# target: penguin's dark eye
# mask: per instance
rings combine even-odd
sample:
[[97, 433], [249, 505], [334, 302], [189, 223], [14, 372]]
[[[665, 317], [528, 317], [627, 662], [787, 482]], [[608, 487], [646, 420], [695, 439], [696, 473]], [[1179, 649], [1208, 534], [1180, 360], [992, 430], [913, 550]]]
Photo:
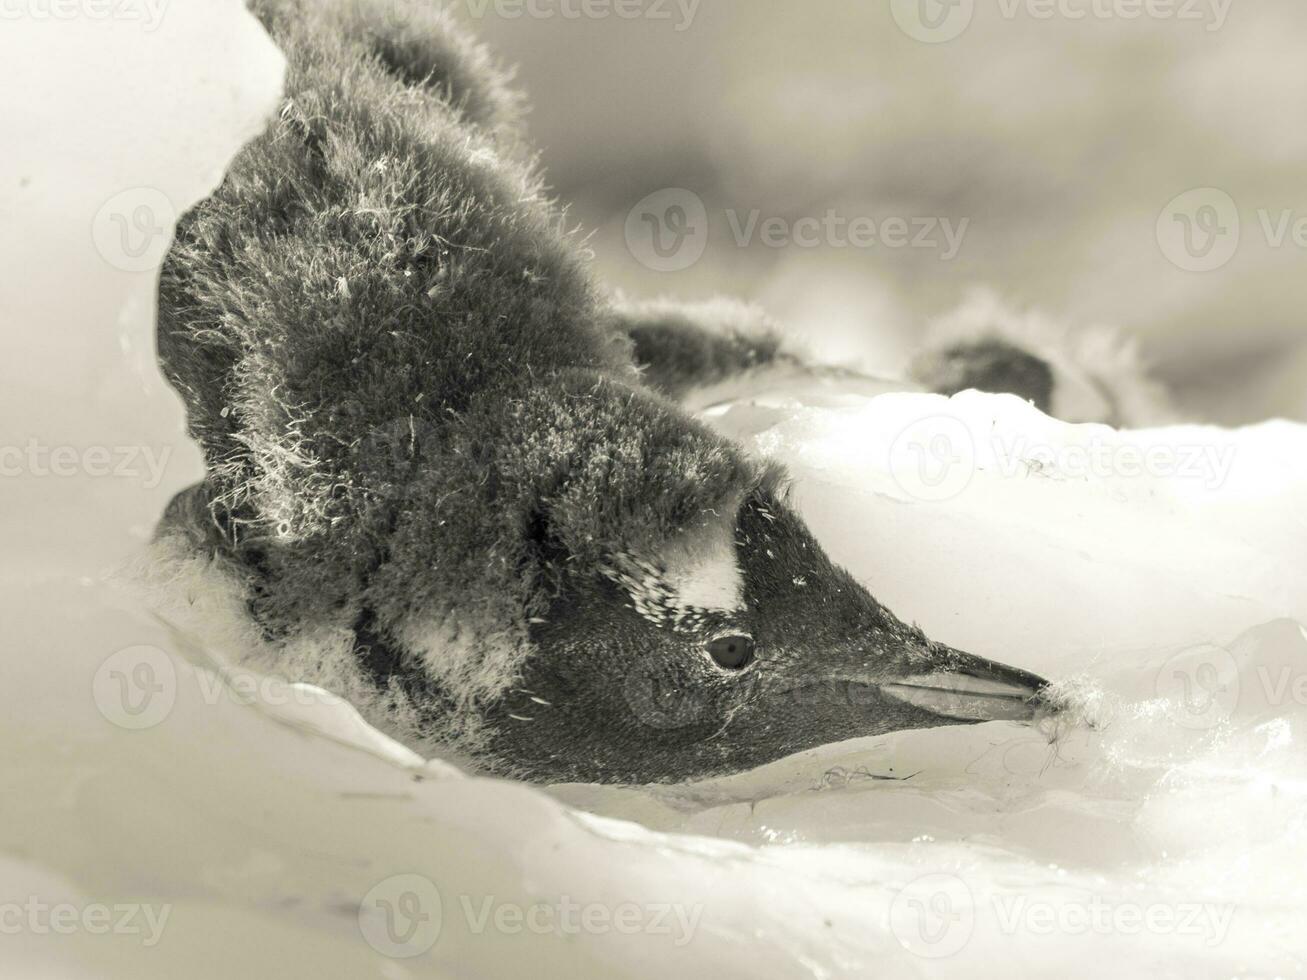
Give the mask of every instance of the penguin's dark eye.
[[724, 669], [736, 671], [742, 670], [754, 660], [755, 646], [753, 638], [742, 635], [731, 635], [716, 638], [707, 644], [706, 649], [716, 664]]

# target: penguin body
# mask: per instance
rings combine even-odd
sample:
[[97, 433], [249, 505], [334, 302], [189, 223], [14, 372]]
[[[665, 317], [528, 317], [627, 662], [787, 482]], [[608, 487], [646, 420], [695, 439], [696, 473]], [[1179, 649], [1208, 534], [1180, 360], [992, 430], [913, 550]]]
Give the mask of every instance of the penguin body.
[[957, 308], [935, 322], [909, 368], [909, 376], [929, 392], [950, 395], [969, 389], [1015, 394], [1032, 402], [1043, 412], [1064, 421], [1101, 423], [1126, 428], [1165, 425], [1179, 420], [1166, 388], [1154, 378], [1135, 341], [1117, 330], [1103, 325], [1077, 328], [1035, 311], [1015, 310], [990, 290], [974, 290]]
[[640, 370], [642, 383], [684, 403], [692, 391], [711, 387], [749, 373], [781, 365], [800, 366], [801, 360], [783, 347], [780, 331], [760, 307], [724, 297], [693, 303], [664, 298], [634, 302], [619, 296], [612, 307], [618, 326], [632, 341], [632, 355]]
[[[279, 117], [237, 157], [218, 192], [183, 218], [161, 278], [159, 346], [162, 365], [187, 404], [189, 427], [205, 454], [207, 478], [170, 507], [159, 536], [234, 582], [251, 622], [294, 680], [331, 675], [342, 692], [370, 691], [370, 717], [410, 742], [447, 748], [487, 771], [534, 780], [675, 781], [739, 771], [824, 742], [910, 727], [1035, 715], [1042, 680], [938, 645], [896, 619], [829, 560], [785, 502], [784, 480], [641, 381], [631, 338], [595, 283], [524, 149], [505, 75], [443, 15], [417, 9], [400, 25], [382, 16], [387, 4], [280, 0], [254, 6], [288, 57], [287, 97]], [[750, 358], [737, 344], [723, 371]]]
[[757, 307], [725, 299], [688, 303], [667, 299], [638, 302], [621, 301], [614, 307], [621, 327], [630, 337], [643, 381], [696, 412], [741, 395], [799, 386], [808, 392], [827, 385], [849, 394], [875, 395], [886, 391], [920, 391], [951, 396], [967, 390], [1019, 396], [1049, 415], [1072, 423], [1093, 422], [1128, 428], [1172, 424], [1181, 420], [1164, 386], [1154, 378], [1136, 343], [1117, 330], [1101, 326], [1078, 330], [1035, 312], [1019, 313], [988, 291], [979, 291], [934, 324], [912, 357], [903, 378], [876, 378], [854, 370], [820, 366], [792, 347], [783, 331]]

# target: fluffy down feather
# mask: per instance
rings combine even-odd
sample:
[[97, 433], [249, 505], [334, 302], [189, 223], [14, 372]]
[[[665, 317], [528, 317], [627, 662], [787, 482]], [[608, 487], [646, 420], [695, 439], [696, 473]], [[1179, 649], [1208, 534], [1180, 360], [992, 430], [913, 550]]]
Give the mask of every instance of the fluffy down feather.
[[[307, 629], [356, 636], [363, 665], [383, 689], [400, 672], [421, 672], [441, 710], [426, 723], [457, 738], [471, 738], [476, 706], [508, 688], [531, 649], [527, 628], [565, 575], [599, 565], [606, 553], [652, 549], [756, 483], [760, 473], [738, 450], [639, 385], [627, 334], [614, 320], [519, 139], [517, 99], [487, 55], [440, 14], [420, 11], [398, 23], [386, 17], [387, 2], [260, 1], [254, 7], [290, 61], [286, 95], [279, 117], [236, 159], [219, 191], [183, 218], [161, 280], [159, 346], [164, 367], [186, 402], [190, 430], [204, 451], [208, 478], [173, 507], [163, 533], [180, 531], [236, 574], [265, 639], [292, 651]], [[369, 659], [369, 643], [389, 652]]]

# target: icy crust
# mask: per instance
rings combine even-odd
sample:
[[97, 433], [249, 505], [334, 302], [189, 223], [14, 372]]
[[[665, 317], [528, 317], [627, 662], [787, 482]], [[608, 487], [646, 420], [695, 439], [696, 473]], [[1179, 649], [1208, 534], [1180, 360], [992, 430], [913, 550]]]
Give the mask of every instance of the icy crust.
[[[1278, 577], [1250, 575], [1249, 563], [1266, 562], [1302, 582], [1294, 546], [1239, 504], [1254, 495], [1284, 515], [1300, 485], [1290, 462], [1301, 428], [1277, 423], [1238, 433], [1204, 429], [1126, 433], [1054, 423], [1012, 399], [990, 396], [822, 396], [809, 408], [788, 394], [737, 401], [716, 418], [793, 468], [796, 500], [808, 519], [839, 523], [846, 561], [879, 591], [904, 554], [876, 543], [877, 521], [922, 512], [954, 523], [947, 545], [922, 560], [922, 570], [959, 598], [901, 587], [903, 609], [971, 608], [962, 589], [995, 579], [993, 609], [1014, 612], [952, 623], [951, 641], [1057, 677], [1067, 716], [1035, 729], [1009, 724], [915, 732], [830, 746], [730, 779], [655, 790], [567, 786], [548, 791], [454, 775], [364, 727], [340, 701], [215, 665], [215, 654], [165, 631], [157, 643], [175, 652], [177, 704], [127, 751], [158, 783], [147, 797], [162, 826], [192, 814], [174, 846], [192, 849], [193, 831], [207, 843], [180, 866], [128, 850], [135, 872], [160, 878], [169, 897], [203, 884], [204, 902], [172, 913], [193, 924], [257, 908], [263, 929], [327, 933], [347, 950], [327, 974], [371, 949], [357, 915], [379, 884], [408, 873], [437, 884], [443, 927], [435, 945], [404, 965], [415, 976], [461, 968], [650, 976], [675, 968], [744, 976], [1005, 976], [1014, 962], [1032, 977], [1156, 973], [1175, 976], [1289, 973], [1306, 950], [1296, 923], [1304, 897], [1296, 870], [1307, 856], [1301, 823], [1307, 796], [1307, 634], [1282, 614]], [[1099, 438], [1157, 445], [1184, 437], [1239, 450], [1221, 486], [1190, 488], [1179, 476], [1054, 478], [1048, 465], [1000, 472], [978, 444], [973, 478], [948, 498], [906, 474], [888, 418], [929, 445], [941, 418], [979, 434], [1022, 434], [1055, 449]], [[491, 903], [547, 908], [556, 923], [569, 906], [679, 908], [683, 925], [631, 936], [602, 930], [573, 937], [476, 931], [474, 911]], [[1188, 533], [1192, 583], [1143, 619], [1145, 600], [1107, 587], [1124, 574], [1158, 593], [1173, 578]], [[221, 601], [192, 589], [190, 630], [235, 649]], [[1098, 555], [1062, 593], [1047, 592], [1070, 547]], [[1057, 626], [1082, 602], [1096, 603], [1098, 630], [1088, 638]], [[1221, 574], [1202, 579], [1201, 553], [1242, 542]], [[1247, 576], [1247, 600], [1221, 605], [1226, 576]], [[1008, 618], [1045, 616], [1039, 633], [1012, 631]], [[75, 751], [116, 776], [124, 760]], [[1188, 641], [1195, 629], [1224, 642]], [[254, 837], [246, 807], [261, 815]]]
[[[430, 774], [362, 750], [333, 711], [318, 712], [315, 734], [224, 688], [182, 657], [172, 657], [175, 697], [164, 720], [138, 732], [109, 726], [92, 699], [59, 693], [95, 686], [101, 644], [174, 646], [172, 634], [127, 611], [112, 612], [109, 592], [50, 586], [41, 598], [73, 610], [69, 623], [98, 642], [52, 649], [59, 666], [25, 662], [13, 677], [33, 699], [5, 716], [4, 734], [26, 763], [8, 782], [5, 847], [31, 871], [14, 885], [65, 902], [67, 890], [103, 902], [150, 902], [171, 907], [160, 943], [145, 950], [137, 937], [22, 937], [20, 942], [100, 977], [270, 975], [368, 976], [487, 975], [658, 976], [671, 969], [725, 976], [997, 976], [996, 964], [1019, 962], [1030, 976], [1137, 975], [1159, 961], [1175, 976], [1287, 973], [1301, 949], [1302, 792], [1304, 710], [1249, 701], [1217, 728], [1204, 731], [1169, 723], [1165, 699], [1122, 706], [1104, 731], [1069, 733], [1054, 750], [1031, 732], [999, 726], [923, 734], [905, 746], [841, 746], [779, 765], [713, 800], [711, 787], [687, 787], [663, 806], [695, 814], [664, 834], [629, 822], [576, 814], [527, 786]], [[578, 935], [478, 932], [467, 914], [487, 901], [523, 907], [680, 907], [692, 929], [626, 935], [603, 929]], [[438, 887], [442, 929], [433, 947], [393, 968], [368, 944], [358, 911], [394, 875], [419, 875]], [[1257, 665], [1303, 664], [1307, 646], [1300, 627], [1282, 622], [1258, 630], [1232, 649], [1236, 678], [1252, 682]], [[945, 959], [919, 937], [913, 904], [943, 894], [959, 919], [943, 935], [959, 947]], [[911, 780], [876, 781], [887, 760]], [[1157, 929], [1129, 924], [1136, 908], [1156, 918]], [[1195, 914], [1192, 931], [1165, 917]], [[749, 838], [749, 845], [712, 839], [723, 833]], [[42, 638], [24, 630], [15, 639], [35, 645]]]
[[1171, 644], [1227, 642], [1254, 626], [1283, 616], [1307, 622], [1307, 528], [1296, 515], [1307, 491], [1307, 427], [1278, 420], [1239, 430], [1192, 426], [1120, 431], [1098, 425], [1068, 425], [1015, 398], [968, 392], [953, 397], [895, 393], [837, 403], [792, 397], [745, 399], [711, 413], [716, 428], [785, 463], [795, 479], [794, 501], [825, 548], [903, 618], [918, 622], [933, 638], [1055, 677], [1089, 667], [1098, 659]]
[[[1303, 763], [1298, 743], [1307, 715], [1251, 697], [1210, 731], [1174, 723], [1165, 697], [1120, 706], [1102, 732], [1070, 732], [1054, 747], [1028, 731], [1003, 726], [925, 733], [895, 746], [837, 747], [742, 779], [711, 807], [709, 786], [683, 789], [675, 807], [700, 811], [669, 836], [628, 823], [575, 815], [526, 787], [484, 780], [448, 779], [357, 748], [359, 729], [335, 708], [307, 706], [316, 735], [279, 714], [277, 688], [260, 688], [261, 704], [173, 656], [175, 700], [159, 724], [134, 732], [108, 725], [94, 699], [58, 693], [95, 686], [101, 643], [178, 648], [171, 632], [112, 606], [112, 593], [49, 587], [41, 598], [73, 610], [69, 623], [98, 641], [56, 650], [58, 667], [27, 661], [13, 679], [34, 697], [5, 718], [6, 737], [25, 756], [7, 807], [6, 848], [102, 901], [152, 901], [173, 906], [161, 943], [147, 950], [77, 939], [47, 948], [100, 966], [107, 949], [125, 965], [95, 975], [222, 976], [237, 968], [334, 976], [381, 975], [382, 958], [359, 936], [358, 909], [372, 889], [395, 874], [419, 874], [440, 888], [444, 929], [431, 950], [403, 965], [411, 977], [462, 969], [493, 976], [511, 969], [650, 976], [677, 968], [733, 976], [965, 976], [1016, 956], [1035, 975], [1079, 975], [1065, 957], [1093, 953], [1094, 969], [1139, 970], [1160, 956], [1180, 975], [1226, 974], [1252, 963], [1265, 972], [1286, 969], [1302, 938], [1288, 931], [1301, 899]], [[677, 946], [678, 934], [551, 936], [477, 934], [462, 913], [464, 896], [477, 908], [488, 895], [497, 903], [678, 904], [697, 916], [691, 940]], [[1136, 908], [1203, 912], [1195, 932], [1163, 934], [1138, 929], [1042, 932], [1034, 908], [1124, 916]], [[1307, 645], [1300, 627], [1282, 622], [1256, 631], [1231, 649], [1234, 678], [1255, 690], [1257, 667], [1303, 666]], [[935, 962], [917, 942], [906, 903], [931, 897], [938, 885], [970, 926], [962, 949]], [[754, 823], [760, 847], [704, 839]], [[259, 941], [256, 949], [215, 939], [219, 928]], [[909, 780], [880, 782], [887, 761]], [[1123, 671], [1131, 678], [1157, 668], [1150, 663]]]

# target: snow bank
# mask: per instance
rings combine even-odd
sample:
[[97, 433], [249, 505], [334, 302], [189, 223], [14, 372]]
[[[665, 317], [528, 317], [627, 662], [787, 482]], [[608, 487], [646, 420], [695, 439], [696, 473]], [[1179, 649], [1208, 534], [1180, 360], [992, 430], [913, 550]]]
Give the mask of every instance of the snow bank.
[[796, 503], [832, 555], [866, 582], [876, 596], [940, 640], [1054, 675], [1129, 651], [1169, 643], [1227, 642], [1253, 626], [1284, 616], [1307, 622], [1307, 533], [1295, 505], [1307, 496], [1307, 426], [1275, 421], [1238, 431], [1192, 426], [1118, 432], [1099, 425], [1065, 425], [1014, 398], [968, 393], [953, 398], [895, 393], [836, 406], [828, 394], [812, 409], [805, 398], [759, 396], [712, 412], [716, 427], [787, 463], [796, 480]]

